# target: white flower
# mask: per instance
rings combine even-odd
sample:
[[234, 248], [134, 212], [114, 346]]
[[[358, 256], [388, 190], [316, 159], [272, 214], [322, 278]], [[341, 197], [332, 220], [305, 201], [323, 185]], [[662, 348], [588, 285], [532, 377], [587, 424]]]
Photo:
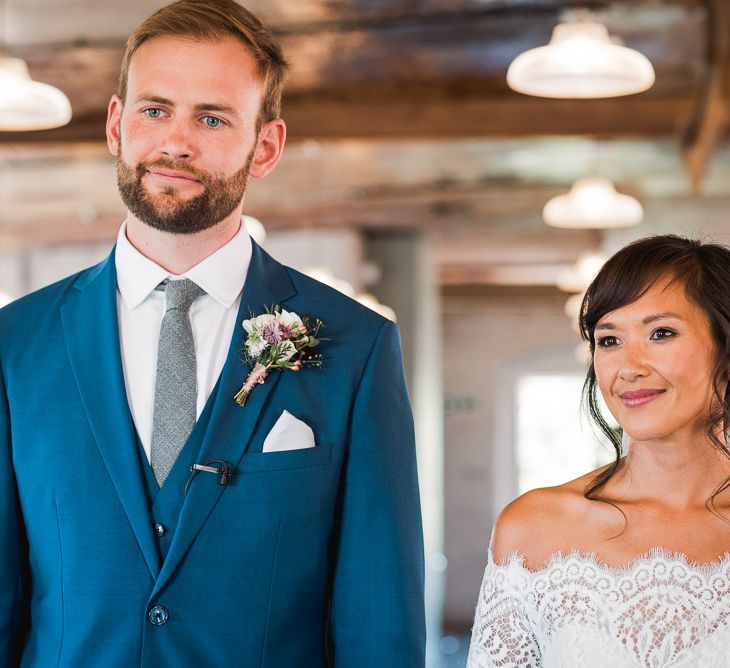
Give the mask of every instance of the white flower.
[[[289, 337], [293, 339], [299, 337], [304, 328], [303, 320], [295, 313], [282, 310], [281, 312], [267, 313], [243, 321], [242, 326], [248, 335], [245, 344], [248, 358], [260, 361], [265, 353], [270, 356], [275, 356], [274, 363], [279, 364], [287, 364], [298, 352], [297, 347]], [[274, 349], [269, 353], [265, 352], [270, 348]]]
[[261, 355], [261, 353], [269, 346], [268, 342], [261, 337], [259, 333], [254, 331], [250, 333], [250, 334], [246, 341], [246, 345], [250, 356], [255, 358]]
[[249, 334], [256, 332], [260, 332], [266, 323], [273, 321], [277, 317], [273, 314], [264, 314], [254, 318], [245, 320], [243, 321], [242, 325], [245, 331]]
[[304, 327], [300, 316], [293, 312], [289, 312], [285, 310], [282, 310], [279, 316], [279, 318], [282, 324], [290, 328], [299, 328]]

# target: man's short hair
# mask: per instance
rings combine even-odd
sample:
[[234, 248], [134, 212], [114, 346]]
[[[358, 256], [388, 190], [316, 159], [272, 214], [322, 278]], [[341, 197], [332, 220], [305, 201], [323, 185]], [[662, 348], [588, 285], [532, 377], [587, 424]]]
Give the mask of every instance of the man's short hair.
[[119, 85], [119, 97], [126, 102], [128, 72], [132, 56], [144, 42], [159, 37], [184, 37], [200, 40], [216, 40], [229, 35], [236, 37], [247, 46], [257, 62], [257, 71], [263, 90], [263, 98], [259, 118], [259, 124], [279, 117], [281, 113], [281, 96], [288, 66], [279, 43], [269, 30], [250, 12], [233, 0], [179, 0], [160, 9], [147, 18], [128, 38], [122, 62]]

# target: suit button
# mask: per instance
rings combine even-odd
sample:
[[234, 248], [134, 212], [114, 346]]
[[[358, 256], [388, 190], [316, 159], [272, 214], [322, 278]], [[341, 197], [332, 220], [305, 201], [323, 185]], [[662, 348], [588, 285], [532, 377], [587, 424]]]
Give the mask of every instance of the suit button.
[[149, 612], [148, 616], [150, 621], [154, 625], [161, 625], [165, 624], [168, 619], [168, 613], [167, 609], [162, 606], [157, 605], [152, 608]]
[[154, 530], [157, 537], [162, 537], [165, 533], [165, 527], [159, 522], [154, 525]]

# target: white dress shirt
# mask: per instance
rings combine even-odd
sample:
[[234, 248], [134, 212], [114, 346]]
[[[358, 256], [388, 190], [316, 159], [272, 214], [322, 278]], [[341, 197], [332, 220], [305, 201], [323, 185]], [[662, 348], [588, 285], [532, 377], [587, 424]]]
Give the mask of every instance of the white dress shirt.
[[173, 275], [139, 252], [126, 237], [126, 221], [119, 231], [115, 254], [117, 278], [117, 305], [121, 353], [127, 398], [136, 429], [148, 459], [150, 458], [159, 334], [165, 310], [165, 294], [155, 289], [164, 279], [178, 280], [187, 277], [207, 293], [194, 301], [189, 311], [197, 361], [197, 417], [199, 417], [224, 365], [234, 331], [242, 290], [252, 253], [251, 241], [243, 223], [236, 235], [225, 245], [181, 276]]

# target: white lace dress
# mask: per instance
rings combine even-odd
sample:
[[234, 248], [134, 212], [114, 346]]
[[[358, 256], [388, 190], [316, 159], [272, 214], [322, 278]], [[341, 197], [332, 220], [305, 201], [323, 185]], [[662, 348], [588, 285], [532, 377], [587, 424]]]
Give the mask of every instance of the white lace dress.
[[478, 601], [467, 668], [505, 667], [558, 668], [730, 668], [730, 555], [705, 566], [692, 565], [684, 555], [671, 554], [657, 549], [646, 556], [638, 558], [625, 568], [611, 568], [601, 564], [593, 556], [574, 552], [568, 555], [555, 555], [545, 567], [535, 572], [527, 569], [521, 556], [515, 553], [505, 564], [496, 565], [490, 553]]

